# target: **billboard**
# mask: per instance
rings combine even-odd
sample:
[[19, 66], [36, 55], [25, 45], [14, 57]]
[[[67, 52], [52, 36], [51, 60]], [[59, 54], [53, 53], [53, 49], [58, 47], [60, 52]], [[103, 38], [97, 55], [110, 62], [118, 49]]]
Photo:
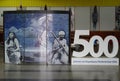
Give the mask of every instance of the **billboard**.
[[74, 42], [72, 46], [74, 49], [73, 51], [71, 63], [74, 65], [119, 65], [119, 56], [120, 48], [119, 50], [120, 42], [120, 38], [119, 38], [120, 36], [119, 31], [97, 31], [81, 30], [77, 30], [75, 31]]
[[69, 23], [69, 12], [67, 11], [5, 11], [4, 14], [4, 38], [5, 50], [4, 48], [5, 56], [5, 63], [21, 64], [22, 63], [31, 63], [48, 64], [69, 64], [69, 48], [70, 44], [69, 37]]

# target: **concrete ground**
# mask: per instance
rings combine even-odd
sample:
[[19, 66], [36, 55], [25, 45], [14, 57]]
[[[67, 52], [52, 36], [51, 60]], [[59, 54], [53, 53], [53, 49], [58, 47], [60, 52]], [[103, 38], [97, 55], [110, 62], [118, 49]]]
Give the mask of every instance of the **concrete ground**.
[[120, 66], [91, 66], [83, 65], [85, 66], [75, 65], [41, 65], [33, 64], [35, 65], [31, 64], [32, 65], [28, 64], [17, 65], [11, 64], [5, 64], [3, 61], [4, 52], [3, 54], [3, 48], [4, 47], [0, 46], [0, 81], [120, 81]]

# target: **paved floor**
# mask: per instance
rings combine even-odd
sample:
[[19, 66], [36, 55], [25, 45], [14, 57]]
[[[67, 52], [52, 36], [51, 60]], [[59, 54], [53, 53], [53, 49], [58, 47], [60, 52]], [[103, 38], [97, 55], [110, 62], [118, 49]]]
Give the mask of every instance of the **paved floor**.
[[78, 66], [62, 65], [46, 65], [48, 66], [44, 65], [15, 65], [5, 64], [1, 64], [0, 67], [0, 81], [120, 81], [120, 77], [119, 68], [118, 66]]
[[1, 54], [0, 59], [0, 81], [120, 81], [120, 66], [81, 66], [60, 65], [30, 65], [27, 64], [26, 66], [25, 64], [23, 65], [6, 64], [3, 63], [3, 58], [1, 58], [3, 55], [2, 50], [4, 49], [0, 49]]

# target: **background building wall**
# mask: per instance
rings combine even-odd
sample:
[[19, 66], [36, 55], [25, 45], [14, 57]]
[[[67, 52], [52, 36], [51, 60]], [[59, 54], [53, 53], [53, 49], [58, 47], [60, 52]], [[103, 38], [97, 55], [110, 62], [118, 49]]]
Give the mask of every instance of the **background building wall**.
[[110, 30], [108, 31], [113, 30], [114, 30], [115, 26], [115, 7], [100, 7], [100, 30]]
[[90, 29], [90, 7], [75, 7], [75, 29], [80, 30], [86, 30]]
[[[85, 29], [89, 30], [93, 30], [91, 27], [91, 7], [72, 7], [74, 10], [73, 9], [74, 14], [72, 18], [74, 19], [72, 20], [74, 23], [75, 31], [76, 29], [79, 30], [84, 29], [85, 31]], [[100, 30], [104, 31], [102, 30], [108, 31], [106, 30], [110, 31], [114, 30], [115, 26], [115, 6], [113, 7], [99, 7], [99, 8], [98, 12], [100, 17], [99, 18], [97, 26], [100, 27], [96, 30]], [[19, 10], [19, 7], [0, 7], [0, 27], [4, 26], [3, 25], [3, 11], [10, 11]], [[69, 10], [69, 8], [72, 8], [70, 7], [48, 7], [48, 10]], [[44, 7], [23, 7], [24, 10], [44, 10]]]

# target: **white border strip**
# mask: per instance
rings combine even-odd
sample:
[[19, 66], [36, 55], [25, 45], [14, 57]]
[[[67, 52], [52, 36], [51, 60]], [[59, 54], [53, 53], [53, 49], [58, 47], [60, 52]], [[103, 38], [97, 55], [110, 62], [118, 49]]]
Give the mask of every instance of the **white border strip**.
[[119, 58], [72, 58], [72, 60], [71, 64], [74, 65], [119, 65]]

